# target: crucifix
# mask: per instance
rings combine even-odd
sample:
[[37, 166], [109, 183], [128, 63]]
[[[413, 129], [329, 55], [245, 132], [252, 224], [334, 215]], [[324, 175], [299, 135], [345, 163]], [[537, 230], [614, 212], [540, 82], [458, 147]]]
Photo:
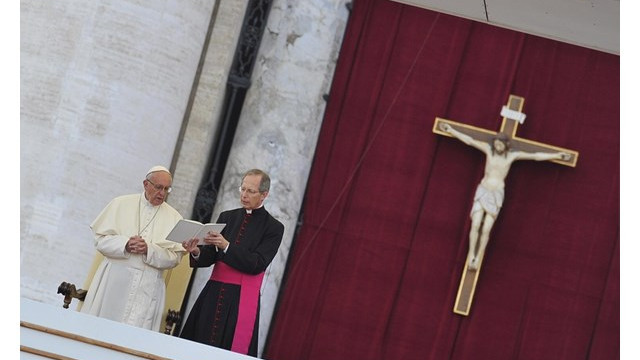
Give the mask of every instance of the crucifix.
[[492, 227], [503, 203], [505, 179], [513, 162], [519, 160], [550, 161], [575, 168], [579, 152], [526, 139], [517, 137], [516, 132], [519, 125], [523, 124], [526, 115], [522, 113], [524, 98], [510, 94], [507, 105], [501, 108], [502, 124], [499, 132], [489, 130], [436, 117], [433, 128], [433, 132], [441, 135], [453, 137], [485, 153], [486, 157], [484, 176], [477, 188], [471, 213], [471, 228], [469, 234], [469, 248], [454, 307], [454, 313], [467, 316], [469, 313], [484, 254]]

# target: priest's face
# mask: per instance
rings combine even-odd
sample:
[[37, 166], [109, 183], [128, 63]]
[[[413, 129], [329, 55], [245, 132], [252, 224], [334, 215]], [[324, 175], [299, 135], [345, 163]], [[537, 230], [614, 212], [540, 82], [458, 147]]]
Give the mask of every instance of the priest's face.
[[143, 182], [145, 193], [146, 198], [153, 206], [157, 206], [162, 204], [165, 200], [172, 183], [172, 179], [171, 175], [163, 171], [159, 171], [151, 174], [148, 180], [146, 178]]
[[260, 207], [268, 194], [268, 192], [260, 192], [259, 188], [261, 180], [261, 175], [248, 175], [243, 178], [242, 183], [240, 187], [240, 201], [244, 209], [255, 209]]

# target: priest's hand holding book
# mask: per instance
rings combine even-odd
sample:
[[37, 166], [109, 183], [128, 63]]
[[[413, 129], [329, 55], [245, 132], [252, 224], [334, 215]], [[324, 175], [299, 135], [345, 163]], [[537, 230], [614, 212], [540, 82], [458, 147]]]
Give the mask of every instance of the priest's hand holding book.
[[[221, 234], [221, 232], [224, 228], [226, 224], [211, 223], [203, 224], [195, 220], [181, 219], [167, 236], [167, 239], [175, 242], [181, 243], [185, 250], [197, 258], [201, 252], [197, 245], [212, 245], [216, 246], [216, 252], [218, 249], [226, 249], [228, 243]], [[224, 247], [219, 246], [224, 245]]]
[[[218, 249], [225, 251], [230, 243], [224, 238], [224, 236], [217, 232], [209, 231], [203, 238], [204, 245], [210, 245], [214, 246]], [[194, 257], [198, 257], [200, 253], [200, 249], [198, 247], [200, 240], [197, 238], [193, 238], [182, 242], [182, 244], [186, 251], [193, 255]]]

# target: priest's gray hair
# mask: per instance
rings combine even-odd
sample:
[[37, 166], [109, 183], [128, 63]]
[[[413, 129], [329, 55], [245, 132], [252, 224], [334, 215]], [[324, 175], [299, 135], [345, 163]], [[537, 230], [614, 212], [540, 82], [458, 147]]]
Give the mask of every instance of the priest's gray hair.
[[247, 171], [243, 175], [242, 179], [249, 175], [260, 175], [261, 179], [259, 187], [259, 191], [262, 193], [267, 192], [270, 190], [270, 179], [269, 175], [265, 172], [259, 169], [251, 169]]

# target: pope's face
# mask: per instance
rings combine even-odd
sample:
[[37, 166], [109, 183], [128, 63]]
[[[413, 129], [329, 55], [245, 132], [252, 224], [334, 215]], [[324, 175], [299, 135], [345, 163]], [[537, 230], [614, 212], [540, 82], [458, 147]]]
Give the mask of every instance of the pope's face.
[[240, 189], [240, 201], [244, 209], [255, 209], [260, 207], [267, 196], [268, 192], [261, 193], [259, 190], [260, 180], [261, 182], [261, 175], [246, 175], [243, 180]]
[[143, 182], [145, 193], [146, 198], [153, 206], [157, 206], [162, 204], [165, 200], [168, 193], [167, 189], [171, 187], [172, 183], [172, 179], [171, 175], [163, 171], [159, 171], [151, 174], [148, 181], [146, 178]]

